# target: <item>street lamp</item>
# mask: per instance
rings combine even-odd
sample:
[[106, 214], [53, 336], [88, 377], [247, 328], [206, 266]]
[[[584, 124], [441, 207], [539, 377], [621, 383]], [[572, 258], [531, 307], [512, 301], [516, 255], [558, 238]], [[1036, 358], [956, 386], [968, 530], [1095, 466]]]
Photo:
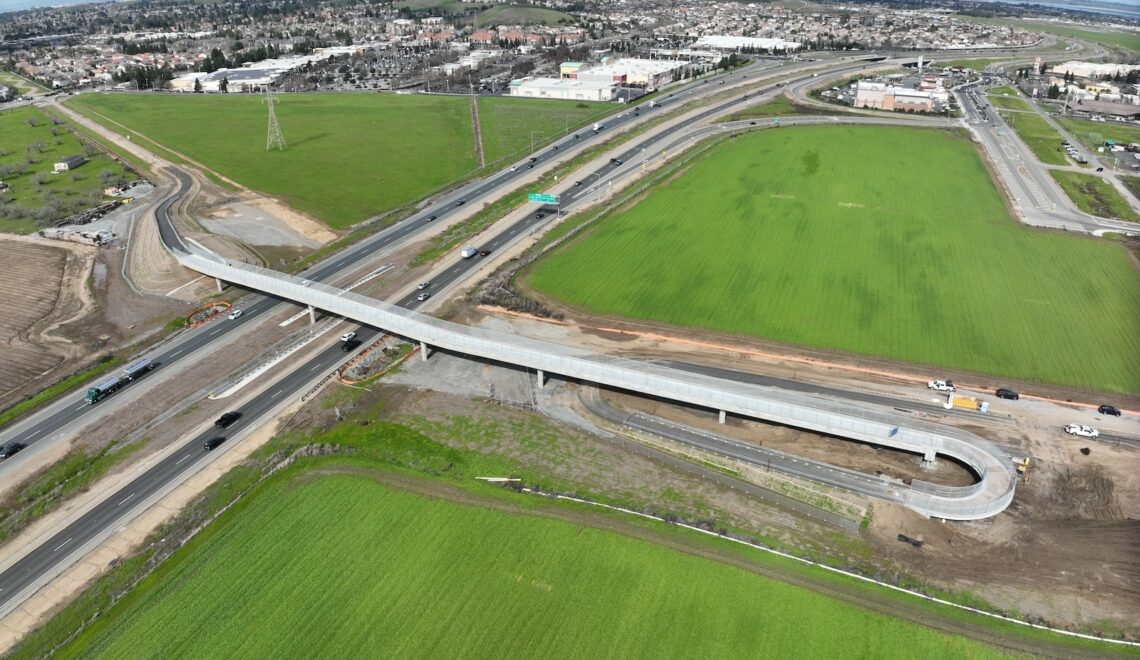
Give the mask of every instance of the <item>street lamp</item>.
[[530, 134], [531, 146], [530, 150], [533, 154], [534, 148], [534, 137], [537, 133], [537, 135], [541, 135], [543, 133], [540, 131], [531, 131]]

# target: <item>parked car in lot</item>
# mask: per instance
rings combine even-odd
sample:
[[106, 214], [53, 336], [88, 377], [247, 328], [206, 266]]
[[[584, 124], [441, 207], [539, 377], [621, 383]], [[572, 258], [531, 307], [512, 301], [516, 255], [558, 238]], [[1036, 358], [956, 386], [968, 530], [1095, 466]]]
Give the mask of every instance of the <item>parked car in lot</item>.
[[215, 437], [206, 441], [203, 446], [205, 450], [210, 451], [216, 448], [225, 442], [226, 438], [222, 437]]
[[1066, 433], [1082, 437], [1093, 438], [1097, 438], [1099, 435], [1099, 431], [1089, 426], [1076, 424], [1069, 424], [1063, 428]]
[[6, 459], [10, 458], [21, 451], [26, 448], [25, 444], [18, 442], [13, 442], [0, 449], [0, 460]]
[[1101, 414], [1115, 416], [1119, 417], [1123, 413], [1116, 407], [1108, 404], [1104, 404], [1098, 407], [1098, 412]]
[[349, 341], [355, 338], [357, 334], [353, 331], [345, 333], [340, 337], [340, 341], [344, 342]]
[[1019, 400], [1019, 394], [1015, 391], [1005, 388], [998, 388], [995, 393], [998, 398], [1006, 399], [1011, 400]]
[[241, 418], [242, 413], [235, 411], [231, 411], [225, 413], [215, 421], [214, 425], [219, 428], [227, 428]]
[[236, 319], [242, 316], [243, 311], [239, 309], [235, 309], [229, 314], [228, 319], [232, 320]]
[[941, 392], [954, 392], [955, 388], [952, 381], [934, 380], [936, 381], [928, 381], [928, 387], [929, 389]]

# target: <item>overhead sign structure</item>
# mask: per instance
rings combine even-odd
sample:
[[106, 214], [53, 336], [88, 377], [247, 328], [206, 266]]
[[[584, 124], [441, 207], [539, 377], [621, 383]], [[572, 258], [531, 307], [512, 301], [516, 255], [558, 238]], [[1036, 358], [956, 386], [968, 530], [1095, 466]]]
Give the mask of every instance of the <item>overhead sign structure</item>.
[[559, 203], [559, 195], [554, 195], [538, 193], [528, 193], [528, 201], [534, 203], [555, 204]]

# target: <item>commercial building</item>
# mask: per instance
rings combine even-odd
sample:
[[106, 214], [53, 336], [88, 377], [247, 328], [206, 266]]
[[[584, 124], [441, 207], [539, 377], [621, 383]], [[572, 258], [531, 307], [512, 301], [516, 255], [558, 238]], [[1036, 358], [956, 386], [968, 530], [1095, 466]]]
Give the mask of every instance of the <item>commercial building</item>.
[[869, 108], [896, 111], [925, 112], [935, 112], [935, 97], [932, 91], [914, 89], [881, 82], [859, 81], [856, 88], [856, 93], [853, 105], [858, 108]]
[[1118, 74], [1124, 76], [1133, 70], [1140, 70], [1140, 65], [1133, 65], [1114, 63], [1096, 63], [1076, 61], [1071, 61], [1053, 66], [1051, 70], [1054, 75], [1061, 76], [1071, 74], [1076, 77], [1094, 78], [1114, 77]]
[[564, 100], [599, 101], [612, 101], [616, 94], [616, 86], [611, 82], [596, 82], [571, 79], [561, 79], [528, 77], [509, 82], [509, 90], [511, 96], [531, 98], [542, 98]]
[[649, 91], [653, 91], [673, 81], [681, 78], [686, 71], [692, 70], [694, 66], [693, 62], [678, 60], [658, 60], [631, 58], [612, 60], [607, 58], [600, 66], [580, 69], [574, 74], [577, 80], [596, 83], [605, 83], [644, 88]]

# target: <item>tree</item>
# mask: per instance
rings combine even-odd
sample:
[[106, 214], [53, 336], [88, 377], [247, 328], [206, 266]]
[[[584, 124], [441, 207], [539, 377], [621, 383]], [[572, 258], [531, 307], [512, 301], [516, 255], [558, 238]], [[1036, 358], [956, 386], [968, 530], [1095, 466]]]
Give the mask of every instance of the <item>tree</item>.
[[1047, 91], [1047, 97], [1050, 99], [1056, 99], [1061, 96], [1061, 92], [1059, 88], [1056, 84], [1052, 84]]
[[194, 93], [202, 93], [203, 89], [201, 83], [200, 78], [195, 78], [194, 85], [193, 89]]
[[228, 77], [224, 77], [219, 83], [219, 90], [223, 93], [228, 93]]
[[1039, 75], [1043, 75], [1046, 71], [1048, 64], [1044, 61], [1043, 60], [1037, 72]]

